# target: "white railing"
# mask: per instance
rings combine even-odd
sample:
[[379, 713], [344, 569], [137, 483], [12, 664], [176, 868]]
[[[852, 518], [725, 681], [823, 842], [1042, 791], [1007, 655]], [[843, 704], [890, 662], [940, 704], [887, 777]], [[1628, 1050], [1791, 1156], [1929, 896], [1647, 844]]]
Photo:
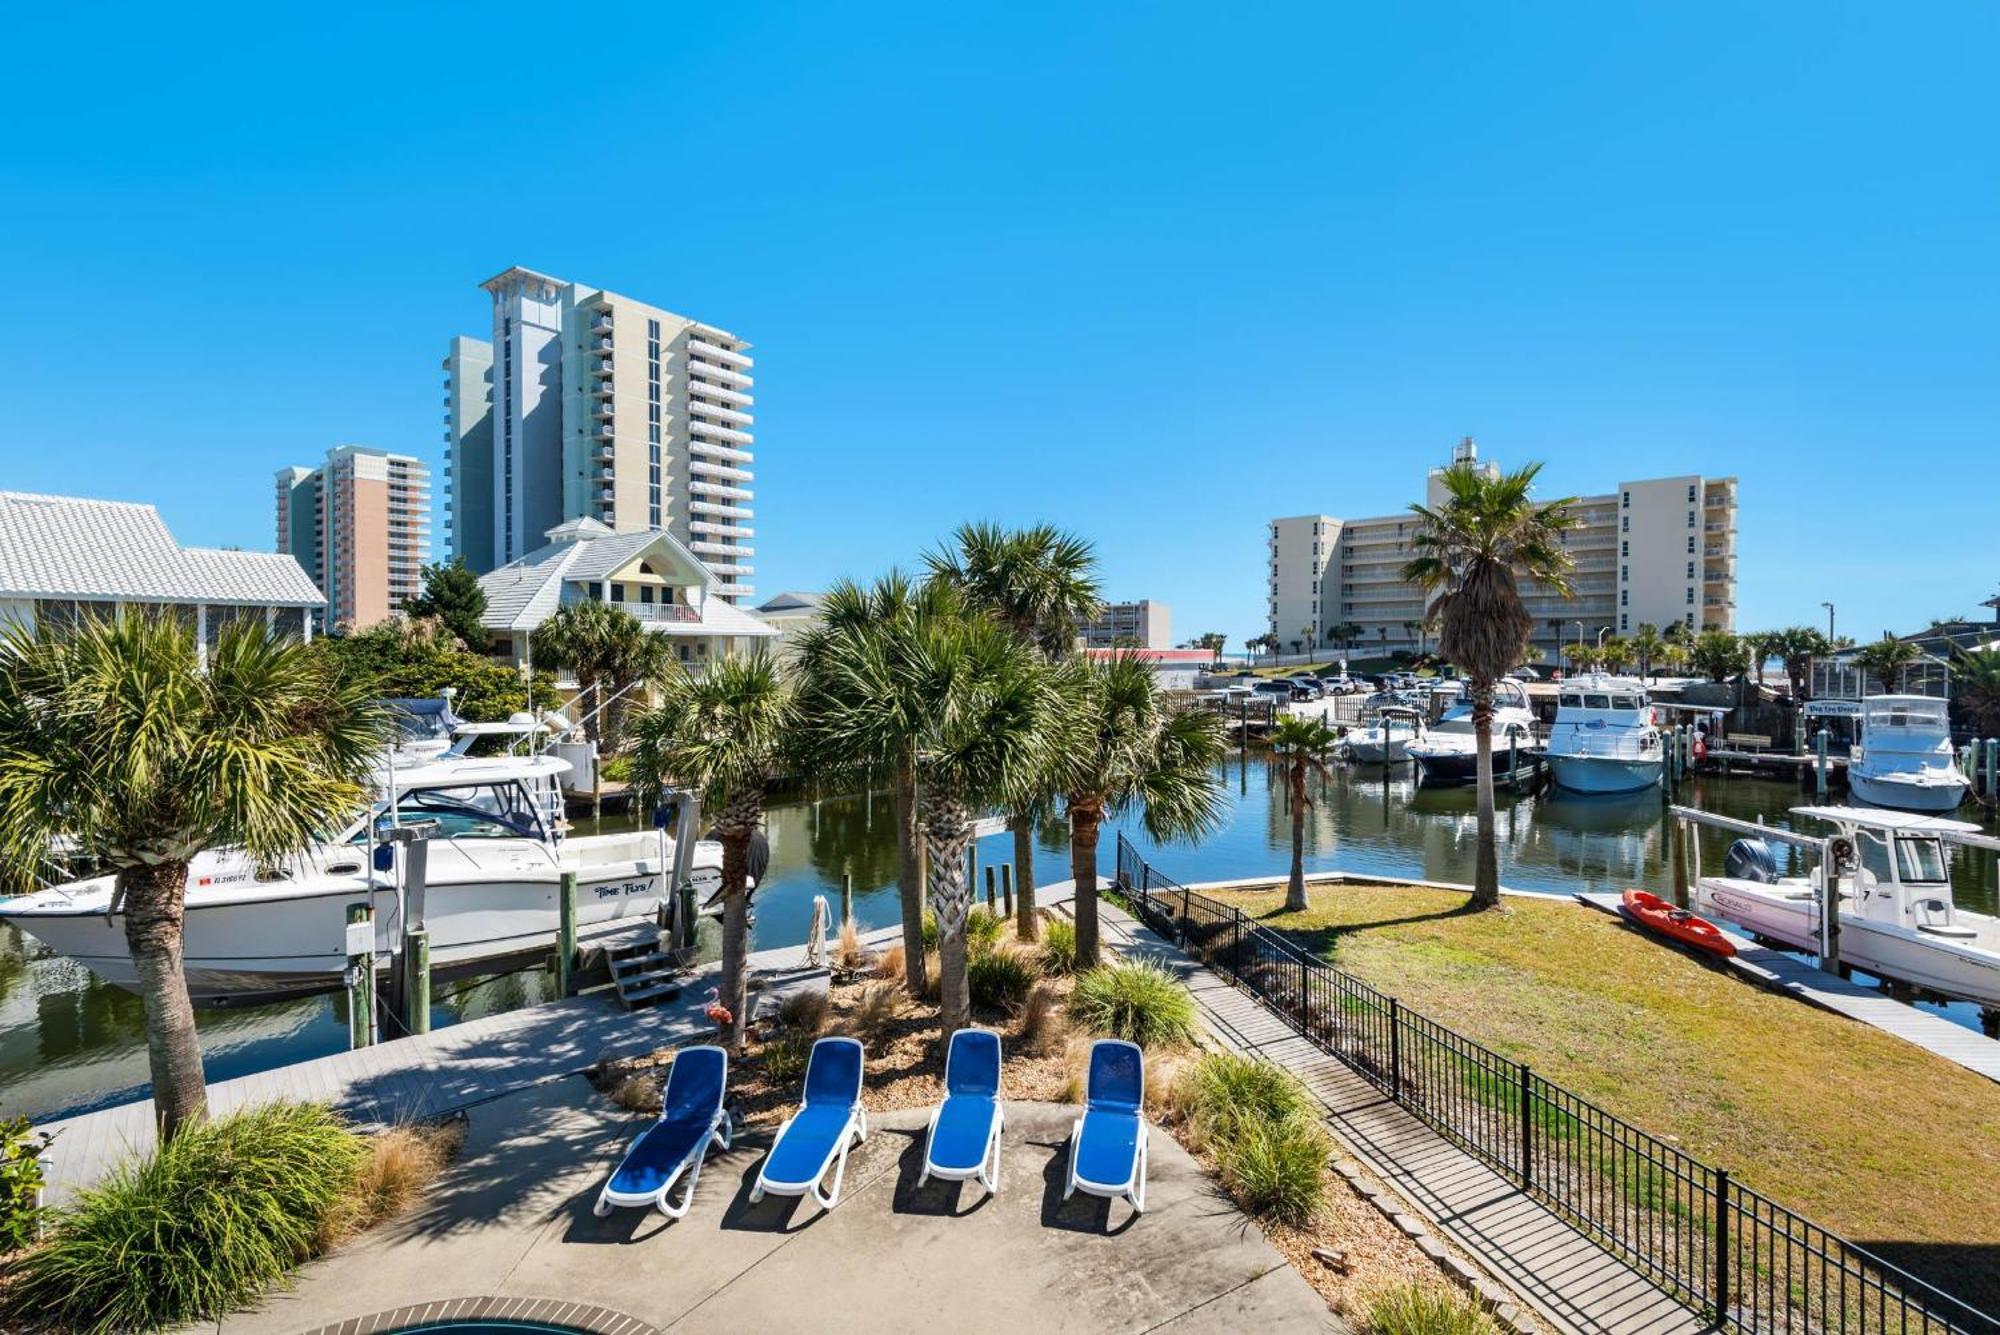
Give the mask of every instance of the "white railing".
[[687, 345], [690, 351], [709, 358], [717, 359], [727, 365], [747, 368], [754, 364], [753, 359], [747, 355], [735, 350], [726, 348], [699, 338], [690, 338]]

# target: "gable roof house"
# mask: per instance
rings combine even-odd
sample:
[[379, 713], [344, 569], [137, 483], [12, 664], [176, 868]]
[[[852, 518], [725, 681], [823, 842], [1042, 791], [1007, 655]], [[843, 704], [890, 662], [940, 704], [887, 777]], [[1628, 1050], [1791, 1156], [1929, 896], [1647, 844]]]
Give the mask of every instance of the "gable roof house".
[[588, 600], [606, 602], [633, 614], [651, 631], [671, 638], [679, 659], [693, 671], [710, 660], [777, 636], [778, 631], [719, 595], [720, 581], [683, 543], [664, 530], [620, 532], [585, 516], [548, 529], [546, 544], [479, 577], [488, 603], [482, 620], [518, 667], [530, 665], [529, 635], [561, 606]]
[[181, 547], [151, 504], [0, 491], [0, 618], [28, 625], [73, 623], [79, 616], [137, 607], [169, 610], [195, 631], [203, 660], [226, 622], [247, 616], [310, 639], [326, 605], [319, 590], [293, 556], [273, 553]]

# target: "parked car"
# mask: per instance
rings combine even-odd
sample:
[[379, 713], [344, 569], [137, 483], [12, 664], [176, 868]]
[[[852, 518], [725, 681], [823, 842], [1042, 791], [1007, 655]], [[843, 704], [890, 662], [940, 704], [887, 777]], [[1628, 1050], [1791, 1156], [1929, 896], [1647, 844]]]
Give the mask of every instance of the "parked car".
[[1285, 679], [1291, 683], [1299, 694], [1297, 698], [1309, 700], [1316, 700], [1325, 696], [1325, 688], [1319, 679], [1308, 674], [1295, 674]]
[[1288, 704], [1297, 698], [1293, 683], [1287, 680], [1278, 679], [1262, 681], [1252, 688], [1251, 699], [1258, 703]]

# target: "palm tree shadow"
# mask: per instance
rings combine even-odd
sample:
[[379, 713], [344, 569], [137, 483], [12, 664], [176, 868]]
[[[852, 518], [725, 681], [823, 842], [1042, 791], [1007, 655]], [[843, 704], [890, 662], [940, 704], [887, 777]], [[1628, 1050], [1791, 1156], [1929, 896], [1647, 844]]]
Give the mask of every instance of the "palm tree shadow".
[[1342, 938], [1360, 932], [1382, 928], [1431, 922], [1447, 921], [1474, 916], [1486, 911], [1469, 900], [1446, 910], [1350, 923], [1330, 924], [1302, 930], [1273, 924], [1272, 920], [1284, 916], [1286, 911], [1280, 906], [1255, 915], [1255, 920], [1291, 943], [1321, 958], [1333, 959]]

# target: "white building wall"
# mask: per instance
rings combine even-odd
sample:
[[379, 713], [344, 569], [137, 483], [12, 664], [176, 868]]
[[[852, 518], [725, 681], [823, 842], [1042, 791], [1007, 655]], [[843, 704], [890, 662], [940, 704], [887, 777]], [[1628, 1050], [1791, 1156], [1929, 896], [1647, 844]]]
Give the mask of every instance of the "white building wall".
[[1322, 586], [1341, 537], [1341, 521], [1325, 515], [1304, 515], [1271, 521], [1267, 564], [1269, 632], [1277, 638], [1283, 651], [1292, 653], [1294, 642], [1306, 643], [1306, 628], [1311, 627], [1311, 644], [1323, 643]]

